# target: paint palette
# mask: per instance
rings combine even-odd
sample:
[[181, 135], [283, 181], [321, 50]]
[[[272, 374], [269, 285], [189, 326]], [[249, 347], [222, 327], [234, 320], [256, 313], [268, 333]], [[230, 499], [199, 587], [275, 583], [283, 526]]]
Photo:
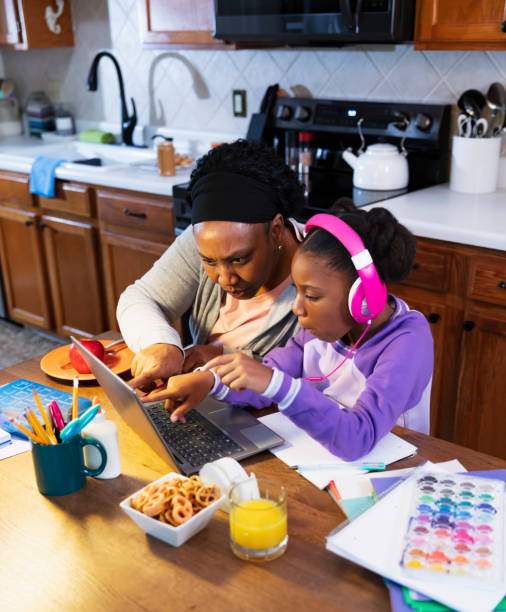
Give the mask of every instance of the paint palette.
[[407, 530], [403, 543], [401, 566], [412, 575], [423, 577], [447, 575], [478, 581], [484, 589], [488, 583], [501, 583], [503, 578], [504, 482], [499, 480], [438, 472], [422, 472], [416, 477]]

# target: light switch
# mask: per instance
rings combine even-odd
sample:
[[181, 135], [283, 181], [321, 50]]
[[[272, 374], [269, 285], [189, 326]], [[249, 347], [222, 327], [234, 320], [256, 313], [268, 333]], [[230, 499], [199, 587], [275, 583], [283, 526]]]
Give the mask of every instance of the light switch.
[[236, 117], [247, 117], [246, 96], [246, 90], [233, 90], [233, 115]]

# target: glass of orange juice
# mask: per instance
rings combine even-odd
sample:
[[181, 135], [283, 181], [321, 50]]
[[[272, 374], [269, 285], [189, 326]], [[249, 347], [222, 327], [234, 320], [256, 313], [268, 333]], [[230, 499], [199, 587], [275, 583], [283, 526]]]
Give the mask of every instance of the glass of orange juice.
[[265, 561], [275, 559], [283, 554], [286, 549], [288, 540], [287, 531], [287, 506], [286, 491], [284, 487], [274, 482], [252, 476], [248, 479], [237, 483], [229, 490], [230, 514], [230, 544], [233, 552], [241, 559], [253, 561]]

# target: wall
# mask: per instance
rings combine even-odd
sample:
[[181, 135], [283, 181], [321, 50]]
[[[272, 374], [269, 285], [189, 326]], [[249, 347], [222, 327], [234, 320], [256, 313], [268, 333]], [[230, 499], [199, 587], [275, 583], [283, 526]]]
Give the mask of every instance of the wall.
[[232, 117], [232, 89], [247, 89], [249, 113], [257, 111], [265, 88], [270, 84], [277, 83], [291, 94], [333, 98], [420, 101], [455, 104], [462, 91], [471, 87], [486, 91], [492, 81], [506, 82], [506, 52], [414, 52], [412, 45], [369, 46], [328, 50], [224, 51], [193, 50], [189, 51], [143, 51], [138, 30], [137, 0], [71, 0], [76, 43], [75, 48], [2, 52], [5, 74], [16, 81], [18, 96], [23, 102], [31, 91], [43, 88], [54, 101], [71, 103], [79, 119], [119, 121], [119, 101], [117, 82], [110, 60], [102, 59], [99, 77], [99, 89], [95, 94], [85, 90], [86, 77], [93, 57], [98, 50], [110, 49], [120, 61], [125, 81], [126, 96], [135, 98], [140, 124], [170, 126], [184, 129], [207, 130], [237, 134], [245, 134], [249, 120]]

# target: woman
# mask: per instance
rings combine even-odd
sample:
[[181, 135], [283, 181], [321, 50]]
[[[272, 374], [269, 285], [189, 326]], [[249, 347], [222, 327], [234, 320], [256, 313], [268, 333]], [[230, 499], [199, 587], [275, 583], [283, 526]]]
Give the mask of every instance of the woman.
[[[271, 149], [259, 143], [239, 140], [213, 149], [198, 161], [189, 185], [189, 201], [192, 207], [192, 225], [181, 234], [147, 273], [124, 291], [118, 303], [117, 316], [122, 334], [129, 347], [136, 353], [131, 368], [134, 378], [129, 382], [134, 389], [156, 380], [192, 370], [224, 352], [242, 351], [259, 359], [275, 346], [282, 345], [297, 331], [297, 320], [291, 309], [296, 292], [290, 277], [291, 260], [301, 236], [302, 227], [291, 218], [304, 204], [303, 189], [296, 176]], [[191, 307], [190, 329], [195, 345], [184, 352], [178, 332], [170, 325]]]

